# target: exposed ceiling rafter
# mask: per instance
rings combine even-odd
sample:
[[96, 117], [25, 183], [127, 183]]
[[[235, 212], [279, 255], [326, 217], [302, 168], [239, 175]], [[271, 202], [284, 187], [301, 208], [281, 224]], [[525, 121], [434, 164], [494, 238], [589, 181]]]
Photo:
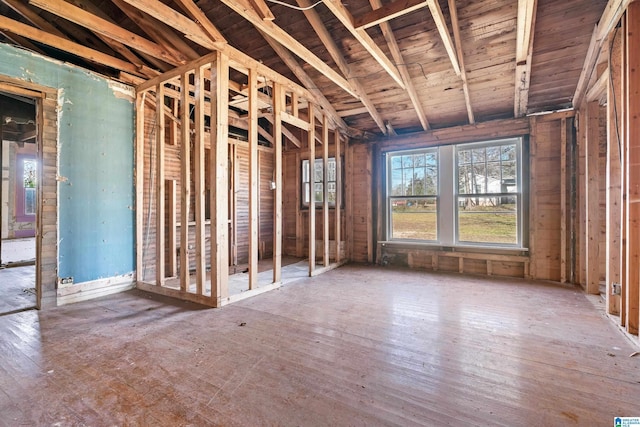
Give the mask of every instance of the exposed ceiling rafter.
[[324, 0], [324, 3], [329, 9], [355, 38], [372, 56], [389, 75], [402, 89], [406, 89], [404, 83], [395, 65], [389, 59], [364, 29], [358, 29], [354, 27], [354, 19], [350, 12], [345, 7], [340, 0]]
[[157, 44], [108, 21], [70, 4], [62, 0], [30, 0], [30, 4], [34, 5], [70, 21], [122, 43], [150, 55], [174, 65], [180, 65], [187, 62], [189, 58], [183, 56], [176, 58]]
[[[424, 130], [428, 130], [430, 126], [423, 107], [421, 103], [404, 59], [396, 39], [389, 23], [387, 22], [380, 22], [380, 28], [386, 41], [392, 56], [396, 64], [405, 84], [407, 93], [411, 101], [423, 129]], [[371, 6], [376, 10], [382, 7], [381, 0], [370, 0]]]
[[518, 0], [518, 6], [516, 46], [515, 94], [514, 97], [514, 117], [522, 117], [527, 113], [531, 74], [531, 61], [533, 48], [534, 32], [536, 16], [537, 0]]
[[307, 19], [340, 70], [350, 81], [358, 95], [358, 97], [379, 128], [384, 133], [388, 133], [384, 120], [369, 97], [364, 87], [358, 78], [354, 77], [351, 67], [347, 62], [333, 38], [318, 14], [313, 8], [309, 8], [312, 3], [308, 0], [297, 0], [298, 6], [305, 8], [304, 13]]
[[475, 121], [475, 118], [471, 102], [470, 93], [466, 72], [464, 60], [464, 54], [462, 48], [462, 41], [455, 0], [448, 0], [449, 9], [453, 30], [455, 45], [460, 68], [460, 75], [463, 85], [463, 90], [469, 123], [474, 125]]
[[366, 14], [356, 18], [354, 18], [354, 27], [357, 29], [365, 29], [382, 23], [417, 10], [421, 8], [427, 7], [427, 0], [397, 0], [393, 2], [379, 7]]

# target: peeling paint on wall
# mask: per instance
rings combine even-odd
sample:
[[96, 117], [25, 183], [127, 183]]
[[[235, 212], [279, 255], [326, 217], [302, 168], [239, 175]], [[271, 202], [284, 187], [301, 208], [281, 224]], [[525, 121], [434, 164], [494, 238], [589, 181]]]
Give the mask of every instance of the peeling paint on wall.
[[58, 165], [57, 169], [58, 191], [58, 218], [59, 240], [57, 269], [59, 277], [73, 277], [75, 283], [89, 282], [118, 275], [135, 270], [134, 260], [135, 214], [130, 208], [135, 202], [133, 171], [134, 159], [134, 88], [112, 82], [94, 73], [11, 46], [0, 43], [0, 74], [58, 89]]

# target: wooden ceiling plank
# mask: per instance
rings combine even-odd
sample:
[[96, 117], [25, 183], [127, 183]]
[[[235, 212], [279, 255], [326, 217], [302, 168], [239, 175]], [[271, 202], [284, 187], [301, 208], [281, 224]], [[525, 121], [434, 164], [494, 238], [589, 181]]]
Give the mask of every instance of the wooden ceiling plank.
[[19, 0], [2, 0], [4, 3], [27, 20], [40, 29], [56, 36], [68, 39], [68, 37], [57, 28], [31, 8], [25, 3]]
[[264, 0], [249, 0], [250, 4], [251, 4], [258, 15], [264, 20], [273, 21], [275, 18], [270, 9]]
[[188, 61], [186, 57], [175, 58], [159, 45], [108, 21], [107, 21], [68, 3], [63, 0], [29, 0], [30, 4], [34, 5], [70, 21], [96, 32], [100, 33], [135, 49], [146, 53], [174, 65], [179, 65]]
[[[405, 83], [407, 93], [411, 101], [423, 129], [424, 130], [429, 130], [430, 125], [423, 108], [409, 72], [405, 61], [390, 25], [388, 22], [380, 22], [380, 28], [386, 41], [392, 56]], [[382, 7], [381, 0], [370, 0], [371, 6], [376, 10]]]
[[196, 22], [213, 41], [220, 42], [227, 42], [224, 36], [218, 29], [209, 19], [203, 11], [195, 4], [193, 0], [175, 0], [178, 5]]
[[250, 22], [260, 31], [287, 48], [301, 59], [313, 67], [330, 80], [354, 97], [358, 98], [358, 95], [349, 82], [305, 47], [300, 42], [274, 23], [270, 21], [263, 20], [255, 13], [251, 7], [240, 0], [220, 0], [226, 5]]
[[463, 90], [469, 123], [472, 124], [476, 123], [470, 97], [470, 93], [464, 60], [464, 54], [462, 48], [462, 40], [460, 32], [460, 27], [457, 12], [457, 7], [454, 0], [448, 0], [449, 9], [450, 13], [453, 30], [455, 46], [460, 67], [460, 74], [463, 84]]
[[115, 69], [124, 71], [141, 77], [145, 77], [134, 65], [126, 61], [111, 56], [60, 37], [0, 15], [0, 31], [8, 31], [38, 42], [72, 54], [97, 64], [104, 65]]
[[633, 0], [609, 0], [601, 17], [594, 29], [580, 77], [572, 101], [573, 107], [577, 109], [580, 105], [586, 94], [588, 83], [595, 68], [600, 50], [607, 39], [608, 34], [618, 22], [629, 5]]
[[365, 29], [377, 25], [427, 6], [427, 0], [398, 0], [383, 6], [378, 7], [362, 16], [354, 18], [354, 27], [357, 29]]
[[318, 89], [315, 83], [298, 63], [291, 53], [279, 43], [263, 32], [263, 36], [275, 52], [283, 61], [287, 66], [314, 97], [317, 104], [320, 105], [335, 125], [337, 127], [348, 133], [348, 127], [342, 118], [338, 114], [330, 102], [326, 98], [322, 92]]
[[184, 34], [185, 36], [201, 46], [211, 50], [214, 50], [219, 47], [200, 26], [190, 19], [172, 8], [157, 0], [121, 0], [144, 12]]
[[460, 76], [461, 72], [457, 57], [455, 48], [450, 36], [444, 16], [437, 0], [427, 0], [428, 6], [435, 22], [437, 28], [453, 67], [457, 75]]
[[[537, 0], [519, 0], [518, 5], [518, 14], [516, 56], [515, 85], [514, 106], [514, 117], [521, 117], [527, 114], [531, 75], [531, 66], [533, 50], [534, 32], [537, 10]], [[526, 41], [526, 48], [520, 45]], [[519, 59], [521, 55], [525, 55], [523, 60]], [[520, 31], [520, 26], [525, 29]], [[521, 19], [521, 12], [524, 16]]]
[[385, 126], [384, 120], [369, 97], [364, 87], [358, 78], [354, 77], [350, 66], [347, 62], [333, 38], [321, 19], [318, 13], [312, 8], [310, 8], [311, 4], [310, 0], [297, 0], [298, 5], [304, 9], [304, 14], [322, 42], [330, 55], [343, 74], [349, 78], [355, 90], [359, 96], [358, 97], [381, 131], [386, 134], [387, 130]]
[[354, 19], [350, 12], [345, 7], [340, 0], [324, 0], [324, 3], [345, 27], [356, 39], [372, 56], [402, 89], [406, 89], [405, 85], [396, 67], [388, 58], [364, 29], [356, 29], [354, 26]]

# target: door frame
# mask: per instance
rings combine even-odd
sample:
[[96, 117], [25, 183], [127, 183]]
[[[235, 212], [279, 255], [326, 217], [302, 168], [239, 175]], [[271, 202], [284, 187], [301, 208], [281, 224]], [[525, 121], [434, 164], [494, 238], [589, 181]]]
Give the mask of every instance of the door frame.
[[36, 197], [37, 201], [35, 234], [36, 242], [36, 284], [36, 307], [40, 309], [57, 306], [56, 286], [57, 282], [58, 248], [58, 188], [57, 177], [58, 145], [57, 141], [58, 129], [58, 90], [24, 81], [0, 74], [0, 91], [33, 99], [36, 105], [36, 124], [37, 128], [36, 145], [36, 157], [38, 164]]

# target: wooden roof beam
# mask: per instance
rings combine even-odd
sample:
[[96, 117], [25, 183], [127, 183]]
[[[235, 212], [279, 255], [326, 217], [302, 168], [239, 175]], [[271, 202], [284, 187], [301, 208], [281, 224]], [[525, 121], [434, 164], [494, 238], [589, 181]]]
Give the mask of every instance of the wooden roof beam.
[[516, 43], [516, 61], [515, 84], [514, 107], [514, 117], [523, 117], [527, 112], [531, 73], [531, 62], [533, 47], [534, 32], [536, 16], [537, 0], [518, 0], [517, 32]]
[[184, 56], [175, 58], [159, 45], [135, 34], [119, 26], [94, 15], [68, 3], [63, 0], [29, 0], [30, 3], [61, 17], [91, 30], [97, 32], [129, 46], [135, 49], [146, 53], [174, 65], [179, 65], [187, 62], [188, 58]]
[[256, 12], [261, 18], [261, 19], [269, 21], [273, 21], [275, 18], [270, 9], [264, 0], [248, 0], [253, 7]]
[[437, 28], [453, 67], [457, 75], [460, 76], [461, 72], [456, 53], [455, 47], [452, 41], [441, 9], [437, 0], [427, 0], [427, 3], [434, 20]]
[[[160, 74], [155, 70], [153, 70], [146, 66], [138, 56], [126, 46], [123, 44], [99, 33], [95, 32], [98, 38], [111, 47], [117, 53], [130, 62], [138, 67], [147, 75], [151, 77]], [[117, 23], [101, 9], [89, 1], [85, 0], [71, 0], [72, 4], [114, 24]]]
[[331, 104], [317, 87], [315, 83], [298, 63], [291, 53], [279, 43], [266, 34], [262, 33], [265, 39], [276, 53], [283, 61], [287, 66], [314, 97], [317, 104], [320, 105], [336, 127], [341, 128], [344, 132], [349, 133], [348, 127], [342, 118], [340, 117]]
[[595, 27], [579, 80], [573, 98], [573, 107], [578, 109], [587, 91], [588, 84], [597, 63], [598, 55], [610, 32], [618, 22], [626, 10], [628, 6], [633, 0], [609, 0], [601, 18]]
[[470, 97], [470, 92], [466, 74], [466, 71], [464, 61], [464, 54], [462, 48], [462, 42], [455, 0], [448, 0], [449, 9], [450, 13], [453, 30], [456, 51], [460, 67], [460, 75], [463, 85], [463, 90], [469, 123], [474, 125], [475, 119]]
[[111, 56], [95, 50], [70, 41], [66, 39], [46, 32], [0, 15], [0, 31], [7, 31], [51, 47], [70, 53], [79, 57], [100, 65], [104, 65], [115, 69], [124, 71], [141, 77], [145, 77], [136, 66], [126, 61]]
[[[184, 40], [176, 35], [170, 27], [161, 22], [157, 22], [149, 18], [145, 13], [121, 0], [112, 0], [113, 3], [123, 12], [147, 35], [155, 42], [174, 55], [179, 51], [191, 59], [195, 59], [199, 56]], [[140, 53], [148, 61], [154, 63], [160, 70], [167, 71], [169, 68], [161, 63], [155, 58], [141, 52]]]
[[[407, 93], [411, 101], [423, 129], [424, 130], [428, 130], [430, 126], [409, 72], [396, 39], [389, 23], [387, 22], [380, 22], [380, 28], [386, 41], [392, 56], [396, 64], [405, 84]], [[370, 3], [374, 10], [378, 10], [382, 8], [381, 0], [370, 0]]]
[[172, 8], [157, 0], [118, 0], [123, 1], [139, 10], [144, 12], [162, 22], [174, 28], [199, 45], [211, 50], [215, 50], [221, 47], [219, 41], [215, 41], [195, 22]]
[[301, 59], [309, 64], [334, 83], [353, 96], [357, 98], [358, 94], [353, 88], [351, 84], [323, 61], [305, 47], [296, 39], [281, 28], [270, 21], [262, 20], [254, 10], [246, 3], [242, 0], [220, 0], [226, 5], [253, 24], [257, 29], [288, 49]]
[[24, 48], [41, 54], [46, 56], [47, 54], [29, 40], [21, 36], [12, 33], [7, 31], [8, 32], [0, 32], [4, 36], [15, 44]]
[[388, 21], [395, 18], [409, 13], [422, 8], [427, 7], [427, 0], [397, 0], [386, 5], [377, 7], [370, 12], [354, 19], [354, 27], [357, 29], [365, 29]]
[[387, 57], [363, 28], [358, 29], [354, 27], [354, 19], [350, 12], [345, 7], [340, 0], [324, 0], [324, 3], [345, 27], [356, 39], [372, 56], [402, 89], [406, 89], [405, 85], [396, 67]]
[[69, 39], [67, 35], [63, 33], [56, 27], [37, 13], [37, 12], [24, 3], [19, 0], [1, 0], [3, 2], [17, 13], [30, 22], [36, 27], [51, 34], [67, 39]]
[[175, 0], [178, 5], [194, 20], [213, 41], [226, 43], [227, 42], [224, 36], [218, 29], [209, 19], [203, 11], [195, 4], [193, 0]]
[[[319, 15], [313, 8], [309, 8], [312, 3], [308, 0], [297, 0], [298, 5], [304, 9], [304, 14], [336, 64], [344, 75], [349, 78], [353, 74], [350, 66], [345, 59], [330, 33], [322, 21]], [[359, 79], [353, 77], [350, 80], [360, 100], [367, 110], [381, 131], [386, 134], [387, 132], [383, 118], [377, 110]]]

